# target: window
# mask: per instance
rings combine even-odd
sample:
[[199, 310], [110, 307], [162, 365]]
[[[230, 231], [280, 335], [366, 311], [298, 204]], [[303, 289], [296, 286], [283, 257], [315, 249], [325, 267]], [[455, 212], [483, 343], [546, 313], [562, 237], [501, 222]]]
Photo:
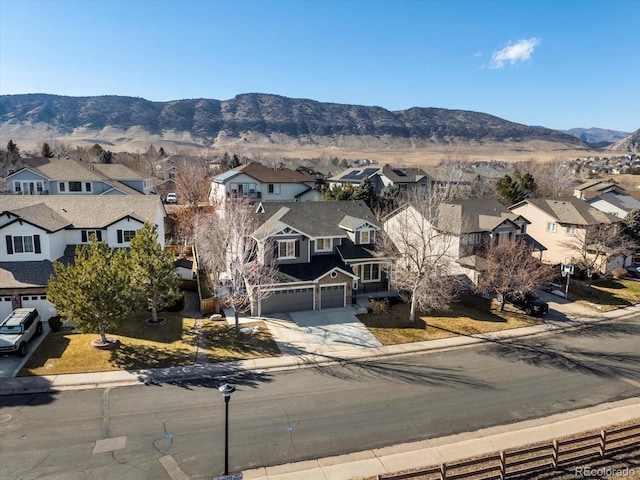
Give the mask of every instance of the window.
[[70, 181], [69, 184], [69, 191], [72, 192], [81, 192], [82, 190], [82, 182], [76, 181]]
[[574, 225], [569, 225], [566, 227], [566, 231], [568, 235], [575, 235], [576, 233], [576, 226]]
[[550, 232], [556, 232], [557, 230], [557, 224], [553, 222], [548, 222], [547, 225], [547, 231]]
[[124, 242], [131, 242], [135, 236], [136, 235], [136, 231], [134, 230], [124, 230], [123, 233], [123, 238]]
[[362, 282], [372, 282], [380, 280], [380, 270], [378, 264], [363, 264], [362, 267]]
[[42, 193], [44, 191], [44, 187], [43, 182], [38, 181], [37, 183], [36, 181], [36, 190], [38, 193]]
[[86, 182], [85, 185], [85, 190], [86, 192], [90, 192], [92, 191], [92, 187], [90, 182]]
[[34, 253], [38, 254], [41, 253], [40, 236], [38, 235], [31, 236], [5, 236], [7, 254], [22, 253]]
[[58, 187], [59, 185], [59, 191], [61, 192], [65, 192], [66, 190], [66, 186], [64, 182], [59, 182]]
[[102, 241], [102, 231], [100, 230], [82, 230], [81, 233], [81, 239], [82, 243], [86, 243], [91, 241], [92, 234], [96, 239], [98, 241]]
[[295, 258], [295, 254], [296, 240], [284, 240], [278, 242], [278, 259], [286, 259]]
[[325, 238], [315, 239], [315, 244], [316, 248], [314, 249], [318, 252], [325, 251], [331, 251], [332, 247], [332, 243], [331, 239]]
[[481, 233], [477, 232], [473, 233], [471, 233], [467, 235], [467, 241], [469, 245], [477, 245], [481, 243]]
[[364, 230], [360, 231], [360, 244], [368, 244], [373, 243], [372, 240], [372, 231], [370, 230]]
[[280, 192], [280, 184], [275, 184], [271, 183], [267, 185], [267, 190], [269, 194], [279, 194]]
[[22, 191], [22, 187], [21, 182], [17, 181], [15, 181], [14, 184], [14, 189], [15, 193], [21, 193]]

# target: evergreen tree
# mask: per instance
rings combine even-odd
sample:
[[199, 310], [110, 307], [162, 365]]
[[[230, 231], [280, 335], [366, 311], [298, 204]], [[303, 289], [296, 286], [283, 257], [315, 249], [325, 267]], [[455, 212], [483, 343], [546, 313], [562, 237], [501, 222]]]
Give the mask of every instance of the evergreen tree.
[[508, 206], [514, 204], [527, 198], [536, 190], [536, 185], [533, 176], [529, 173], [522, 175], [517, 169], [514, 173], [513, 178], [509, 175], [506, 175], [498, 180], [495, 187], [495, 190], [498, 201]]
[[376, 201], [377, 197], [372, 182], [368, 179], [356, 186], [353, 190], [351, 198], [353, 200], [362, 200], [371, 208]]
[[129, 258], [126, 249], [109, 248], [104, 242], [99, 242], [93, 237], [91, 244], [79, 246], [76, 251], [74, 263], [67, 265], [54, 261], [54, 275], [50, 278], [46, 291], [47, 297], [54, 304], [58, 314], [72, 322], [75, 328], [84, 333], [99, 332], [103, 344], [109, 343], [106, 332], [117, 327], [131, 311], [133, 303], [131, 295], [130, 266]]
[[14, 164], [21, 158], [20, 151], [18, 147], [13, 141], [14, 140], [9, 140], [7, 147], [6, 158], [10, 164]]
[[630, 230], [637, 234], [640, 234], [640, 209], [632, 209], [627, 215], [624, 220], [625, 223]]
[[240, 160], [237, 154], [234, 154], [230, 163], [229, 164], [229, 169], [232, 169], [240, 166], [241, 164]]
[[54, 154], [51, 148], [47, 142], [44, 142], [41, 149], [41, 153], [42, 157], [49, 158], [53, 158]]
[[130, 254], [133, 280], [137, 294], [146, 301], [152, 313], [152, 322], [158, 322], [157, 311], [167, 306], [167, 302], [172, 300], [172, 296], [178, 288], [180, 281], [173, 263], [173, 255], [168, 251], [164, 250], [158, 242], [157, 230], [150, 223], [146, 223], [137, 233], [131, 242]]
[[114, 156], [112, 152], [108, 150], [104, 151], [103, 150], [99, 157], [100, 162], [102, 163], [109, 164], [113, 163], [113, 156]]

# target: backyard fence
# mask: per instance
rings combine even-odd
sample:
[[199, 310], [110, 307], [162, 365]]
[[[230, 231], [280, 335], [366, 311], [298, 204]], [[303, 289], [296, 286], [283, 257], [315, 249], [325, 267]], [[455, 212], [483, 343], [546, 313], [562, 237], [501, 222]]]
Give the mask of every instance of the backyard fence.
[[486, 479], [504, 479], [569, 465], [585, 460], [602, 458], [640, 445], [640, 420], [631, 425], [603, 430], [598, 433], [583, 434], [575, 438], [558, 440], [548, 443], [525, 448], [503, 451], [476, 459], [447, 463], [411, 472], [378, 475], [377, 480], [421, 479], [458, 480], [471, 478], [475, 480]]

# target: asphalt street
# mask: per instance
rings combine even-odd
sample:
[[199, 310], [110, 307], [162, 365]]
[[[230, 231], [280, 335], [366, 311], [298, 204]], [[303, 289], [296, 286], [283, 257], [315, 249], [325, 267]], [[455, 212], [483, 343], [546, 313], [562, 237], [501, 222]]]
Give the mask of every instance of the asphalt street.
[[222, 472], [224, 439], [224, 404], [217, 388], [223, 382], [233, 383], [237, 388], [230, 402], [230, 468], [237, 470], [314, 458], [468, 431], [543, 416], [639, 395], [640, 389], [639, 319], [591, 325], [583, 330], [549, 336], [504, 340], [456, 350], [279, 372], [257, 372], [206, 382], [137, 386], [0, 397], [0, 457], [2, 461], [0, 479], [46, 478], [51, 479], [182, 479], [165, 464], [168, 456], [188, 479], [205, 479]]

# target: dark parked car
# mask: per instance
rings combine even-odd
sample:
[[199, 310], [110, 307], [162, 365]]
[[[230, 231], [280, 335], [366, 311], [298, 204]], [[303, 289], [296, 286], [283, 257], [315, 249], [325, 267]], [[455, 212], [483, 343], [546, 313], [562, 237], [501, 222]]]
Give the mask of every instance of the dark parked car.
[[634, 278], [640, 278], [640, 267], [631, 265], [626, 267], [625, 267], [630, 276]]
[[[519, 292], [513, 292], [505, 296], [505, 302], [512, 304], [521, 310], [527, 315], [542, 316], [548, 313], [548, 303], [542, 300], [532, 293], [526, 293], [518, 291]], [[498, 295], [498, 300], [501, 300], [500, 295]]]

